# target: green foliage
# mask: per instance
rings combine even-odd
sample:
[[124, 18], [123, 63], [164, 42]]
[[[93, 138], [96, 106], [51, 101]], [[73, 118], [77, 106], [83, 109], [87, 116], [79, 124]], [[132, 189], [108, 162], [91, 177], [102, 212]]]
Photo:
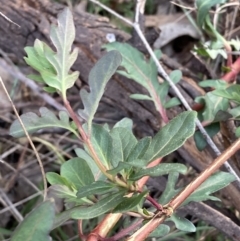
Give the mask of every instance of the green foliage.
[[170, 221], [174, 222], [175, 225], [177, 229], [181, 230], [182, 231], [191, 232], [195, 232], [196, 230], [196, 228], [192, 222], [191, 222], [187, 219], [180, 216], [176, 214], [172, 214], [174, 215], [170, 215], [172, 216], [165, 221]]
[[158, 226], [149, 236], [150, 237], [162, 237], [166, 236], [169, 232], [170, 231], [170, 227], [168, 225], [162, 224]]
[[91, 132], [91, 126], [93, 118], [99, 104], [101, 98], [104, 92], [105, 87], [107, 83], [112, 76], [115, 72], [121, 62], [121, 56], [119, 52], [115, 51], [111, 51], [108, 53], [99, 60], [92, 69], [89, 75], [89, 81], [90, 93], [89, 93], [84, 89], [80, 90], [80, 95], [84, 106], [84, 110], [79, 110], [78, 112], [81, 117], [87, 121], [88, 125], [89, 135]]
[[76, 60], [77, 59], [78, 51], [79, 50], [75, 49], [71, 52], [71, 48], [75, 37], [75, 29], [72, 15], [69, 9], [67, 7], [63, 12], [59, 14], [58, 21], [58, 26], [51, 26], [50, 37], [52, 42], [56, 48], [57, 52], [52, 51], [47, 45], [39, 40], [35, 41], [34, 47], [30, 47], [24, 48], [28, 55], [25, 60], [30, 66], [39, 72], [41, 77], [39, 79], [43, 80], [48, 86], [59, 91], [62, 95], [64, 100], [66, 100], [66, 93], [67, 89], [71, 88], [78, 77], [79, 73], [77, 72], [69, 73], [71, 67]]
[[204, 201], [208, 200], [221, 201], [216, 197], [209, 195], [225, 187], [235, 180], [235, 178], [232, 174], [224, 172], [217, 172], [210, 177], [195, 191], [187, 198], [183, 205], [185, 205], [190, 202], [193, 201]]
[[[194, 139], [197, 147], [200, 151], [204, 150], [207, 145], [207, 143], [205, 139], [200, 131], [196, 131], [194, 135]], [[209, 136], [212, 137], [214, 136], [219, 132], [220, 128], [220, 124], [218, 123], [214, 123], [206, 127], [205, 128], [205, 129]]]
[[198, 0], [196, 1], [197, 9], [197, 22], [199, 26], [201, 26], [203, 25], [205, 20], [209, 13], [209, 10], [214, 6], [218, 4], [224, 3], [227, 1], [225, 0]]
[[146, 194], [146, 192], [142, 192], [144, 193], [133, 195], [135, 196], [129, 197], [124, 197], [120, 203], [114, 208], [113, 212], [117, 213], [121, 213], [129, 211], [133, 211], [135, 207], [136, 207], [141, 203], [144, 198], [144, 197]]
[[147, 160], [148, 160], [148, 162], [155, 160], [156, 158], [163, 157], [172, 152], [181, 146], [189, 137], [193, 135], [195, 128], [196, 112], [190, 111], [185, 111], [173, 119], [158, 132], [153, 139], [150, 146], [146, 152], [143, 158]]
[[[47, 107], [40, 108], [41, 117], [31, 112], [22, 115], [21, 118], [29, 134], [44, 128], [55, 127], [65, 128], [81, 138], [75, 125], [81, 130], [83, 145], [83, 149], [78, 148], [74, 151], [78, 157], [71, 159], [61, 165], [60, 174], [51, 172], [46, 174], [47, 180], [51, 185], [50, 190], [57, 196], [64, 199], [66, 210], [56, 216], [54, 221], [54, 204], [50, 201], [46, 201], [29, 214], [15, 231], [11, 240], [50, 240], [49, 233], [51, 227], [55, 228], [69, 219], [90, 219], [98, 217], [109, 212], [124, 213], [131, 211], [139, 214], [144, 218], [150, 218], [155, 215], [143, 206], [149, 191], [139, 191], [137, 181], [144, 176], [153, 176], [168, 175], [167, 186], [158, 202], [165, 206], [174, 196], [180, 192], [182, 188], [175, 188], [179, 174], [186, 174], [188, 167], [178, 163], [163, 163], [147, 169], [147, 164], [171, 153], [183, 145], [187, 139], [194, 134], [197, 113], [193, 111], [186, 111], [178, 115], [168, 123], [153, 137], [145, 137], [138, 140], [133, 133], [133, 121], [127, 118], [122, 119], [111, 128], [106, 124], [102, 126], [92, 123], [100, 101], [107, 83], [120, 65], [124, 68], [116, 72], [135, 81], [147, 90], [148, 94], [135, 94], [130, 97], [136, 99], [153, 101], [157, 110], [159, 111], [179, 104], [178, 98], [167, 99], [168, 92], [170, 87], [167, 82], [159, 83], [156, 67], [152, 59], [146, 60], [143, 54], [129, 45], [115, 42], [104, 46], [109, 52], [98, 61], [89, 74], [89, 81], [90, 93], [82, 89], [80, 94], [84, 108], [77, 112], [87, 123], [83, 124], [70, 122], [68, 114], [63, 111], [59, 112], [59, 119]], [[78, 72], [70, 73], [70, 69], [77, 57], [77, 50], [71, 50], [75, 35], [75, 31], [71, 12], [66, 8], [58, 17], [58, 26], [52, 26], [50, 37], [56, 49], [56, 53], [44, 43], [39, 40], [35, 40], [34, 47], [25, 48], [28, 55], [25, 61], [41, 74], [39, 76], [33, 75], [33, 79], [46, 84], [45, 90], [61, 92], [65, 105], [67, 106], [66, 92], [74, 83], [78, 76]], [[206, 81], [201, 84], [218, 89], [213, 93], [208, 93], [205, 97], [201, 97], [196, 100], [205, 103], [206, 107], [202, 114], [205, 121], [216, 121], [226, 117], [230, 99], [238, 103], [237, 94], [233, 94], [239, 90], [229, 90], [222, 81]], [[210, 194], [224, 187], [235, 179], [228, 173], [219, 172], [208, 179], [185, 201], [184, 205], [191, 201], [218, 200]], [[174, 214], [167, 220], [173, 221], [178, 229], [183, 231], [194, 232], [196, 229], [192, 223], [186, 219]], [[207, 15], [206, 13], [217, 1], [213, 4], [208, 1], [197, 1], [200, 12], [198, 16], [200, 24]], [[25, 135], [19, 121], [15, 121], [10, 128], [10, 134], [16, 137]], [[157, 236], [165, 236], [171, 228], [163, 224], [156, 230]], [[175, 84], [182, 78], [181, 71], [175, 70], [170, 73], [170, 77]], [[237, 108], [228, 115], [239, 117], [240, 112]], [[75, 116], [69, 111], [73, 120]]]
[[16, 229], [11, 237], [11, 241], [18, 241], [22, 240], [31, 241], [46, 241], [51, 240], [49, 233], [52, 227], [54, 220], [55, 212], [54, 207], [54, 203], [51, 201], [47, 201], [42, 203], [30, 213], [25, 217], [24, 221], [20, 223], [18, 227]]
[[76, 210], [75, 209], [73, 213], [72, 211], [71, 217], [74, 219], [90, 219], [101, 215], [108, 212], [118, 205], [120, 203], [123, 201], [123, 192], [118, 192], [118, 193], [108, 196], [100, 200], [94, 205], [93, 205], [90, 207], [83, 207]]
[[94, 182], [94, 177], [86, 161], [80, 158], [73, 158], [68, 161], [64, 163], [61, 167], [61, 176], [65, 178], [70, 182], [78, 189], [86, 185], [88, 185]]
[[[146, 61], [144, 55], [136, 49], [126, 43], [122, 43], [114, 42], [103, 46], [108, 51], [113, 50], [117, 50], [121, 53], [122, 57], [122, 61], [121, 66], [126, 70], [122, 70], [116, 71], [120, 74], [128, 78], [133, 80], [144, 87], [148, 91], [149, 95], [141, 94], [134, 94], [129, 97], [139, 100], [149, 100], [153, 101], [157, 110], [159, 111], [161, 107], [160, 104], [167, 109], [180, 103], [176, 98], [169, 103], [166, 99], [167, 94], [170, 86], [166, 81], [161, 84], [159, 83], [157, 75], [157, 68], [153, 60]], [[170, 77], [175, 84], [180, 80], [182, 76], [181, 71], [175, 69], [170, 75]], [[159, 59], [161, 54], [159, 51], [158, 51], [155, 53]]]
[[[60, 111], [59, 114], [59, 119], [56, 117], [54, 113], [45, 107], [40, 107], [39, 111], [41, 115], [40, 117], [36, 114], [32, 112], [26, 113], [20, 116], [21, 119], [25, 127], [29, 134], [31, 134], [39, 130], [43, 129], [52, 128], [57, 128], [55, 127], [66, 129], [78, 136], [78, 134], [75, 129], [75, 127], [73, 123], [69, 121], [69, 117], [67, 113], [64, 111]], [[25, 133], [23, 129], [19, 120], [15, 120], [12, 124], [10, 128], [10, 134], [14, 137], [21, 137], [25, 135]]]
[[93, 183], [92, 183], [89, 185], [84, 186], [79, 189], [78, 188], [77, 196], [78, 198], [87, 197], [93, 195], [105, 194], [110, 192], [114, 190], [113, 189], [117, 187], [113, 185], [113, 184], [101, 181], [97, 181]]
[[171, 172], [174, 172], [172, 171], [177, 170], [179, 173], [186, 174], [187, 170], [186, 166], [182, 164], [169, 164], [163, 163], [165, 164], [160, 164], [156, 166], [151, 168], [147, 168], [142, 170], [140, 170], [131, 176], [130, 179], [131, 180], [135, 181], [140, 179], [141, 177], [146, 176], [150, 176], [155, 177], [168, 174]]

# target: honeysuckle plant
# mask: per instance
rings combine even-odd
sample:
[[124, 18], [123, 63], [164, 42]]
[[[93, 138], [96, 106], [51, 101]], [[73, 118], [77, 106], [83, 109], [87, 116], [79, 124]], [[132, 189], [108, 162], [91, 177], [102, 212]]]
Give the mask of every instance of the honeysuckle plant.
[[[67, 8], [58, 16], [58, 25], [51, 26], [50, 39], [57, 50], [53, 50], [45, 43], [37, 39], [32, 47], [25, 47], [27, 55], [24, 61], [39, 73], [29, 77], [43, 84], [44, 89], [49, 92], [56, 92], [62, 97], [66, 110], [61, 111], [56, 115], [46, 107], [42, 107], [39, 111], [40, 115], [31, 112], [21, 115], [21, 119], [27, 131], [31, 134], [45, 128], [63, 128], [75, 135], [83, 145], [83, 148], [75, 148], [76, 156], [62, 164], [59, 173], [51, 172], [47, 173], [46, 177], [50, 185], [49, 189], [65, 201], [65, 210], [59, 214], [54, 214], [54, 200], [46, 200], [33, 210], [16, 229], [12, 236], [11, 241], [28, 240], [35, 240], [42, 241], [51, 240], [49, 232], [70, 219], [87, 220], [111, 213], [134, 213], [142, 220], [149, 224], [158, 218], [163, 218], [163, 222], [169, 220], [175, 223], [176, 229], [184, 231], [193, 232], [197, 229], [190, 221], [177, 215], [175, 209], [192, 201], [219, 200], [211, 194], [226, 186], [236, 179], [230, 173], [218, 172], [209, 177], [217, 168], [213, 169], [197, 183], [194, 190], [190, 188], [176, 188], [179, 175], [187, 174], [187, 168], [184, 164], [176, 163], [161, 163], [153, 167], [148, 167], [152, 162], [169, 154], [181, 147], [187, 139], [194, 134], [197, 115], [196, 111], [185, 111], [169, 121], [166, 114], [166, 109], [180, 103], [176, 98], [166, 100], [169, 85], [165, 83], [159, 83], [157, 77], [157, 68], [152, 60], [146, 60], [142, 54], [129, 45], [121, 43], [114, 43], [103, 46], [108, 52], [95, 64], [89, 75], [89, 92], [81, 88], [80, 97], [84, 107], [76, 112], [72, 109], [67, 98], [67, 90], [73, 86], [79, 75], [77, 71], [71, 73], [71, 67], [76, 59], [78, 53], [77, 49], [71, 50], [75, 36], [75, 30], [71, 11]], [[94, 117], [108, 81], [117, 72], [137, 82], [147, 89], [149, 95], [135, 94], [130, 97], [152, 101], [166, 123], [153, 137], [145, 137], [139, 140], [133, 133], [133, 121], [127, 118], [121, 120], [111, 127], [107, 124], [101, 125], [94, 123]], [[152, 198], [147, 187], [141, 188], [138, 183], [144, 177], [155, 177], [167, 174], [168, 181], [164, 191], [158, 201]], [[25, 134], [19, 120], [15, 120], [10, 129], [10, 134], [15, 137], [20, 137]], [[157, 232], [157, 236], [164, 236], [171, 230], [167, 224], [162, 223]], [[177, 70], [169, 75], [175, 83], [181, 79], [181, 72]], [[146, 200], [151, 203], [151, 208], [145, 208], [144, 204]]]

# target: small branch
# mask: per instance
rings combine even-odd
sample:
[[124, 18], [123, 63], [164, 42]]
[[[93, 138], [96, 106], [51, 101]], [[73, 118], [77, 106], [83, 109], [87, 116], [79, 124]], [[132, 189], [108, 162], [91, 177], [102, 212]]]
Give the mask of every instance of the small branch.
[[[240, 149], [240, 139], [239, 139], [233, 143], [228, 149], [224, 151], [222, 155], [215, 159], [215, 161], [192, 182], [166, 205], [165, 205], [167, 209], [171, 210], [172, 212], [176, 210], [191, 194], [193, 192], [211, 175], [220, 168], [220, 166], [237, 151]], [[152, 231], [153, 231], [162, 223], [163, 223], [167, 216], [161, 212], [159, 212], [156, 216], [130, 237], [126, 240], [129, 241], [142, 241], [146, 239]], [[159, 218], [157, 217], [160, 216]]]

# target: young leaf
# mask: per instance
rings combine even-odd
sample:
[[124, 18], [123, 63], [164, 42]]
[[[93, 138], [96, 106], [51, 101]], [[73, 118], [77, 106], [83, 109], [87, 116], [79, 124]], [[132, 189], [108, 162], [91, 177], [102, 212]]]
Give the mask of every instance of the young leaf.
[[149, 168], [143, 169], [133, 174], [130, 178], [130, 180], [136, 181], [137, 180], [144, 176], [148, 176], [155, 177], [168, 174], [171, 172], [175, 171], [184, 174], [186, 174], [187, 170], [187, 168], [185, 165], [176, 163], [170, 164], [163, 163], [151, 168]]
[[165, 109], [171, 108], [180, 104], [181, 104], [181, 103], [178, 98], [174, 97], [172, 98], [163, 105], [165, 107], [163, 108], [167, 108]]
[[51, 201], [46, 201], [41, 204], [25, 217], [24, 222], [23, 220], [15, 230], [11, 238], [11, 241], [18, 241], [22, 240], [31, 241], [48, 241], [52, 240], [49, 234], [53, 224], [55, 214], [54, 203]]
[[189, 196], [183, 204], [184, 205], [192, 201], [198, 201], [215, 200], [213, 201], [220, 200], [216, 197], [209, 195], [223, 188], [235, 180], [235, 178], [232, 174], [224, 172], [217, 172], [210, 177], [195, 191]]
[[77, 197], [80, 198], [87, 197], [92, 195], [103, 194], [107, 193], [113, 190], [113, 188], [117, 188], [116, 187], [109, 183], [101, 181], [97, 181], [89, 185], [81, 187], [78, 191], [77, 193]]
[[169, 76], [173, 82], [174, 83], [176, 84], [181, 80], [182, 76], [182, 72], [179, 70], [173, 70], [170, 74]]
[[92, 126], [91, 141], [95, 151], [100, 159], [101, 161], [107, 169], [109, 169], [111, 165], [112, 153], [113, 153], [112, 146], [112, 139], [109, 132], [102, 126], [101, 125], [93, 124]]
[[[54, 52], [48, 45], [41, 41], [37, 39], [36, 39], [33, 47], [25, 47], [24, 49], [27, 54], [27, 57], [24, 57], [24, 59], [29, 66], [30, 66], [41, 74], [45, 76], [49, 76], [57, 74], [54, 68], [50, 62], [46, 59], [46, 53], [50, 54], [54, 54]], [[45, 82], [41, 75], [30, 75], [29, 77], [34, 80], [41, 82]]]
[[131, 197], [124, 197], [122, 201], [114, 208], [113, 212], [116, 213], [120, 213], [127, 212], [133, 210], [136, 206], [140, 204], [146, 194], [146, 192], [142, 192], [141, 194], [135, 195]]
[[[40, 107], [39, 111], [41, 115], [40, 117], [36, 114], [32, 112], [26, 113], [20, 116], [23, 123], [25, 127], [29, 134], [33, 133], [41, 129], [46, 128], [52, 128], [56, 127], [66, 129], [78, 136], [77, 132], [76, 131], [70, 123], [68, 114], [64, 111], [60, 111], [59, 114], [59, 119], [56, 117], [54, 113], [45, 107]], [[19, 121], [15, 120], [12, 124], [10, 128], [10, 134], [14, 137], [21, 137], [25, 135], [25, 133]]]
[[157, 68], [153, 60], [146, 61], [144, 55], [139, 51], [137, 49], [126, 43], [113, 42], [103, 46], [109, 51], [112, 50], [118, 50], [122, 55], [123, 60], [120, 66], [124, 67], [125, 71], [123, 70], [118, 71], [118, 73], [130, 79], [132, 79], [136, 82], [141, 85], [148, 90], [150, 96], [142, 95], [138, 94], [133, 96], [138, 98], [151, 100], [152, 99], [155, 105], [156, 109], [159, 109], [159, 96], [157, 95], [157, 91], [160, 86], [157, 76], [158, 77]]
[[46, 172], [46, 177], [48, 182], [52, 185], [57, 185], [55, 184], [67, 186], [68, 188], [72, 189], [72, 184], [65, 178], [56, 173], [52, 172], [48, 172], [47, 174]]
[[191, 223], [188, 219], [178, 216], [180, 215], [174, 214], [172, 215], [170, 215], [172, 216], [165, 221], [172, 221], [174, 222], [177, 229], [188, 232], [195, 232], [196, 230], [196, 228], [192, 222]]
[[[205, 108], [202, 114], [203, 118], [208, 121], [213, 121], [215, 118], [216, 114], [220, 111], [225, 111], [228, 109], [229, 105], [229, 101], [226, 99], [222, 97], [220, 97], [214, 94], [215, 91], [213, 91], [208, 93], [204, 96], [201, 96], [196, 98], [195, 101], [199, 103], [203, 103], [205, 104]], [[215, 90], [218, 91], [223, 91], [221, 90]]]
[[220, 79], [218, 80], [206, 80], [199, 82], [199, 86], [204, 87], [210, 87], [216, 89], [226, 89], [228, 85], [226, 81]]
[[150, 162], [160, 157], [163, 157], [172, 152], [181, 146], [186, 140], [188, 138], [193, 135], [193, 134], [195, 130], [195, 122], [197, 113], [193, 111], [187, 111], [180, 114], [176, 117], [173, 119], [158, 132], [153, 139], [150, 146], [145, 154], [143, 158]]
[[[194, 140], [199, 151], [202, 151], [207, 145], [207, 143], [205, 139], [201, 133], [200, 131], [196, 131], [194, 135]], [[220, 124], [218, 123], [214, 123], [210, 125], [205, 127], [205, 129], [209, 136], [212, 137], [217, 134], [220, 130]]]
[[149, 100], [153, 101], [153, 98], [147, 95], [139, 94], [133, 94], [129, 96], [131, 97], [130, 98], [138, 100]]
[[117, 194], [113, 194], [104, 198], [99, 201], [94, 205], [90, 207], [86, 207], [76, 208], [76, 209], [72, 211], [71, 216], [74, 219], [90, 219], [101, 215], [108, 212], [118, 205], [119, 203], [123, 201], [123, 197], [124, 193], [122, 192], [118, 192]]
[[126, 118], [124, 118], [115, 124], [113, 128], [119, 127], [126, 128], [130, 131], [132, 131], [133, 125], [133, 121], [131, 119], [124, 117]]
[[74, 49], [71, 53], [71, 49], [75, 36], [75, 30], [72, 15], [69, 9], [67, 7], [63, 12], [59, 14], [58, 19], [58, 27], [51, 26], [50, 37], [57, 51], [56, 53], [44, 43], [39, 40], [35, 40], [34, 47], [26, 47], [25, 50], [28, 56], [24, 59], [29, 65], [40, 73], [40, 77], [34, 78], [35, 79], [40, 80], [46, 83], [50, 87], [51, 91], [58, 90], [60, 91], [64, 99], [66, 99], [66, 90], [72, 86], [78, 77], [79, 73], [78, 71], [69, 74], [71, 66], [72, 66], [76, 59], [78, 54], [78, 50]]
[[64, 185], [61, 185], [55, 184], [51, 186], [48, 189], [49, 192], [53, 195], [57, 197], [69, 200], [75, 200], [77, 199], [76, 194], [76, 190], [73, 190], [68, 187]]
[[75, 29], [72, 15], [71, 11], [66, 7], [63, 12], [59, 14], [58, 19], [58, 27], [52, 26], [51, 25], [50, 38], [52, 42], [56, 48], [57, 52], [53, 54], [49, 52], [46, 52], [45, 55], [48, 60], [52, 65], [56, 71], [56, 75], [46, 75], [45, 73], [41, 73], [44, 80], [49, 86], [57, 89], [62, 93], [64, 100], [66, 97], [66, 90], [72, 87], [74, 83], [78, 78], [79, 72], [74, 72], [70, 74], [69, 73], [71, 67], [77, 58], [78, 52], [77, 48], [74, 49], [72, 53], [71, 52], [72, 45], [75, 38]]
[[143, 157], [145, 153], [149, 147], [151, 143], [151, 137], [145, 137], [138, 141], [138, 142], [132, 150], [127, 159], [126, 162], [130, 163], [134, 163], [136, 162]]
[[93, 118], [99, 104], [101, 98], [104, 92], [105, 87], [107, 83], [112, 76], [115, 72], [121, 63], [122, 58], [121, 57], [120, 53], [117, 51], [110, 51], [99, 60], [92, 69], [89, 75], [89, 84], [90, 90], [89, 94], [85, 89], [80, 90], [80, 95], [84, 106], [84, 110], [79, 110], [78, 112], [81, 117], [87, 121], [88, 125], [89, 135], [91, 132], [91, 127]]
[[167, 204], [174, 196], [178, 194], [181, 189], [182, 188], [176, 189], [175, 188], [175, 187], [177, 183], [179, 175], [180, 174], [176, 171], [172, 172], [170, 172], [168, 176], [168, 179], [166, 187], [159, 200], [157, 201], [163, 205]]
[[240, 104], [240, 85], [235, 84], [225, 89], [216, 90], [212, 92], [212, 94], [218, 96], [223, 97], [227, 99], [231, 100], [239, 104]]
[[122, 170], [125, 169], [126, 173], [130, 174], [129, 173], [131, 172], [132, 168], [141, 168], [146, 166], [146, 161], [141, 159], [135, 159], [135, 160], [129, 163], [127, 162], [119, 162], [117, 166], [114, 168], [107, 171], [107, 173], [112, 174], [110, 175], [116, 176], [119, 172], [120, 174]]
[[92, 173], [94, 176], [95, 181], [100, 180], [105, 180], [106, 178], [104, 174], [102, 174], [102, 173], [99, 169], [95, 162], [92, 158], [85, 150], [78, 148], [76, 148], [75, 151], [76, 155], [80, 158], [85, 160], [90, 168], [92, 172]]
[[125, 128], [120, 127], [116, 127], [111, 130], [110, 134], [112, 138], [113, 142], [112, 143], [113, 147], [112, 148], [112, 153], [115, 155], [111, 157], [112, 167], [117, 167], [118, 163], [126, 161], [133, 148], [134, 148], [137, 143], [137, 139], [135, 137], [132, 132]]
[[169, 232], [170, 231], [170, 227], [168, 225], [162, 224], [158, 226], [149, 236], [150, 237], [162, 237], [166, 236]]
[[86, 161], [82, 159], [77, 157], [78, 158], [73, 158], [61, 165], [61, 172], [60, 174], [70, 182], [78, 189], [79, 189], [83, 186], [89, 185], [90, 184], [94, 182], [94, 177]]

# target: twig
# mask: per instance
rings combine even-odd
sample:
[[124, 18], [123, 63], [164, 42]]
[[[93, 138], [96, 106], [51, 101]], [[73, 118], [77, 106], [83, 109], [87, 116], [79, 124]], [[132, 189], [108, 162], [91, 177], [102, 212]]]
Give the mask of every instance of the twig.
[[[224, 162], [238, 151], [240, 147], [240, 139], [236, 140], [231, 146], [222, 153], [222, 155], [215, 159], [216, 160], [193, 181], [187, 186], [176, 196], [167, 204], [165, 205], [167, 209], [169, 209], [172, 214], [186, 199], [193, 192], [211, 175], [221, 167], [221, 166]], [[161, 212], [159, 212], [156, 216], [130, 237], [125, 241], [142, 241], [146, 239], [152, 231], [156, 229], [167, 217], [166, 215]]]
[[39, 164], [42, 175], [44, 188], [44, 195], [43, 193], [44, 200], [46, 199], [47, 195], [47, 183], [44, 169], [43, 164], [39, 155], [28, 133], [18, 113], [6, 88], [4, 83], [3, 82], [2, 78], [0, 76], [0, 81], [4, 91], [6, 93], [7, 97], [8, 98], [11, 105], [21, 125], [28, 140], [35, 154]]
[[4, 206], [8, 206], [12, 214], [18, 222], [19, 222], [23, 221], [23, 217], [20, 212], [15, 208], [17, 207], [14, 207], [12, 203], [8, 197], [2, 189], [0, 187], [0, 201]]

